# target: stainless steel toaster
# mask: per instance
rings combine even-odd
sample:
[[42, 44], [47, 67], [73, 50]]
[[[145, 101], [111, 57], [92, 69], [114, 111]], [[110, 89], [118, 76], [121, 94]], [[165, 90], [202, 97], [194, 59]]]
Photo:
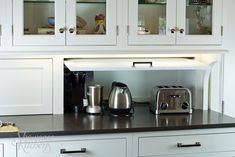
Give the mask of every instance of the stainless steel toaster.
[[151, 94], [151, 98], [150, 109], [153, 113], [157, 114], [168, 113], [192, 113], [192, 95], [190, 90], [181, 86], [155, 86], [152, 90]]

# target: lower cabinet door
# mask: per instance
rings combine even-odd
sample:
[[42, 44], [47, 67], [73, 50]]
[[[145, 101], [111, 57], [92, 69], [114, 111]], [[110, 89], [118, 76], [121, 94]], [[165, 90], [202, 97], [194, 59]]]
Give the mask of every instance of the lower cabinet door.
[[72, 156], [87, 157], [126, 157], [126, 139], [104, 139], [96, 140], [98, 139], [94, 140], [74, 141], [49, 142], [37, 142], [17, 143], [17, 157], [68, 157]]
[[13, 115], [34, 114], [52, 114], [52, 59], [1, 59], [0, 62], [0, 106], [0, 115]]

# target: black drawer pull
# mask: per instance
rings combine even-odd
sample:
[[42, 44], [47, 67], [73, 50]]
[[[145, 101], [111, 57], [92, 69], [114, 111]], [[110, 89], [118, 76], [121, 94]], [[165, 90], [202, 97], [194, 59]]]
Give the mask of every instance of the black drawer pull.
[[187, 144], [177, 143], [177, 147], [179, 148], [184, 147], [200, 147], [201, 145], [201, 143], [200, 142], [196, 142], [193, 144]]
[[152, 62], [133, 62], [133, 66], [134, 68], [136, 64], [149, 64], [151, 68], [152, 66]]
[[65, 149], [60, 149], [60, 154], [65, 154], [78, 153], [86, 153], [86, 148], [81, 148], [81, 150], [65, 151], [67, 150]]

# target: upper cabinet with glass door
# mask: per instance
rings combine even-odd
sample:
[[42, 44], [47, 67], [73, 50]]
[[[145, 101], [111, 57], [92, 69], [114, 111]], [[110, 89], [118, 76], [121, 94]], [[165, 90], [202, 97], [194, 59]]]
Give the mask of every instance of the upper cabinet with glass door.
[[129, 45], [173, 45], [177, 44], [182, 45], [194, 45], [198, 44], [202, 45], [207, 44], [221, 44], [221, 0], [182, 0], [178, 1], [174, 0], [129, 0], [129, 7]]
[[66, 4], [67, 6], [67, 22], [66, 24], [68, 28], [67, 40], [67, 45], [116, 45], [116, 18], [117, 14], [116, 5], [116, 0], [68, 0]]
[[13, 0], [13, 35], [14, 45], [64, 45], [65, 43], [65, 0]]
[[47, 0], [13, 0], [13, 11], [14, 41], [14, 45], [116, 45], [116, 0]]

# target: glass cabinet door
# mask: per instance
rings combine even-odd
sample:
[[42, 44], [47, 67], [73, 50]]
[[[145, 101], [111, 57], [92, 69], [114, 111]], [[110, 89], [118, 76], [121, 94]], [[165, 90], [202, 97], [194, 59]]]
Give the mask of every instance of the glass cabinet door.
[[65, 35], [65, 0], [13, 0], [13, 11], [14, 41], [14, 45], [64, 45]]
[[153, 45], [170, 44], [174, 44], [175, 42], [175, 34], [176, 12], [176, 1], [174, 0], [130, 0], [129, 3], [129, 45]]
[[221, 39], [221, 5], [221, 0], [185, 0], [183, 1], [179, 1], [178, 6], [178, 29], [178, 36], [177, 43], [182, 44], [219, 44]]
[[67, 2], [67, 14], [66, 18], [68, 29], [67, 40], [67, 45], [115, 45], [116, 43], [116, 0], [71, 0]]

